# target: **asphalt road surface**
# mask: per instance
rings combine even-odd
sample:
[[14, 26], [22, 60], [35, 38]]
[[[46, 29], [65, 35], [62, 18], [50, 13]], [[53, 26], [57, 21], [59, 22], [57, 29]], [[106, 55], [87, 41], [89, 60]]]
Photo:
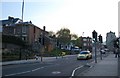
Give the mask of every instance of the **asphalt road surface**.
[[[78, 60], [76, 59], [77, 55], [73, 55], [71, 56], [65, 57], [56, 59], [56, 60], [48, 62], [38, 63], [23, 64], [13, 65], [3, 66], [2, 69], [2, 75], [5, 76], [71, 76], [75, 74], [75, 70], [81, 68], [88, 63], [92, 62], [94, 59], [84, 60]], [[84, 71], [84, 69], [80, 70], [82, 71], [78, 71], [80, 72]]]

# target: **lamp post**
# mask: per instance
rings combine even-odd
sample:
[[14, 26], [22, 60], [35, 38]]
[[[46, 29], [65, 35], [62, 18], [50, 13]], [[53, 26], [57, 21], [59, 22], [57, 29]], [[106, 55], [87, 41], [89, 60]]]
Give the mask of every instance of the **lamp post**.
[[[22, 28], [24, 27], [22, 27], [24, 24], [23, 25], [23, 20], [24, 8], [24, 0], [23, 0], [22, 7], [22, 22], [21, 30], [20, 37], [22, 41]], [[22, 58], [22, 50], [21, 52], [22, 48], [20, 48], [20, 52], [19, 57], [20, 61]]]

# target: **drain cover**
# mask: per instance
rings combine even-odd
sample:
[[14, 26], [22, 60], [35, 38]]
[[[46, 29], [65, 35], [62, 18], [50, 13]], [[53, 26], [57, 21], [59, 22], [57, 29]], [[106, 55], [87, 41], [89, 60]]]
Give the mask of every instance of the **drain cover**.
[[60, 74], [62, 72], [58, 71], [54, 71], [54, 72], [51, 73], [53, 74]]

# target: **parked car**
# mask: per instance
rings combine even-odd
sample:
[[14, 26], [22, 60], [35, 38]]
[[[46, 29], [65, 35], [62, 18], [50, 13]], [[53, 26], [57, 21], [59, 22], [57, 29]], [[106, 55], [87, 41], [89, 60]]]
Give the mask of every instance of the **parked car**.
[[99, 51], [103, 54], [107, 53], [106, 52], [106, 51], [102, 49], [102, 50]]
[[105, 48], [107, 49], [103, 49], [107, 52], [109, 52], [109, 49]]
[[81, 51], [77, 56], [77, 60], [83, 59], [87, 59], [85, 60], [90, 59], [92, 58], [92, 55], [90, 51]]
[[64, 52], [62, 52], [62, 56], [65, 56], [67, 54]]

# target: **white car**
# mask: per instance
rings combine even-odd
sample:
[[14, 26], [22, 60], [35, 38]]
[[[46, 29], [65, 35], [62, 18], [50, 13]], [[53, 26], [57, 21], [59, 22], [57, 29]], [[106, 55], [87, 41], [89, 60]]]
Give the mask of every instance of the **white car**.
[[101, 53], [104, 54], [107, 52], [104, 50], [100, 50]]
[[92, 55], [90, 51], [82, 51], [78, 54], [77, 59], [77, 60], [84, 59], [92, 59]]

